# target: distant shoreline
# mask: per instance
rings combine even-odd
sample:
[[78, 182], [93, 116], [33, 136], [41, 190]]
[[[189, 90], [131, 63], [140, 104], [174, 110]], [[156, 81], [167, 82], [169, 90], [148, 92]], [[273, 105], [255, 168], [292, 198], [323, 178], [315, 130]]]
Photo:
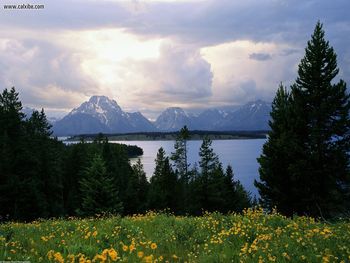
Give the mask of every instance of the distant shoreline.
[[[267, 135], [268, 131], [229, 131], [225, 132], [215, 131], [190, 131], [190, 140], [201, 140], [207, 136], [212, 140], [229, 140], [252, 139], [265, 139]], [[103, 136], [107, 137], [109, 141], [170, 141], [175, 140], [178, 135], [178, 132], [142, 132], [140, 133], [134, 133], [112, 134], [103, 134]], [[77, 135], [69, 137], [64, 141], [78, 141], [82, 140], [87, 141], [92, 141], [102, 134], [84, 134], [82, 135]]]

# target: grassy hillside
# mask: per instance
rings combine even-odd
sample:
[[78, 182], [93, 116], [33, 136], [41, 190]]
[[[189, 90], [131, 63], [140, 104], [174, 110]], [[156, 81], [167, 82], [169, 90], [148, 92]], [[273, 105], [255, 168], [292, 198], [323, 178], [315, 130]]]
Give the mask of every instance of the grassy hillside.
[[341, 222], [333, 224], [318, 222], [311, 218], [303, 217], [288, 219], [276, 213], [266, 215], [259, 209], [254, 211], [250, 210], [245, 211], [243, 215], [223, 215], [214, 213], [205, 215], [201, 217], [176, 217], [171, 215], [150, 213], [131, 217], [110, 217], [90, 219], [47, 220], [28, 223], [9, 223], [0, 225], [0, 260], [27, 260], [33, 262], [112, 262], [116, 261], [129, 262], [350, 262], [350, 222]]

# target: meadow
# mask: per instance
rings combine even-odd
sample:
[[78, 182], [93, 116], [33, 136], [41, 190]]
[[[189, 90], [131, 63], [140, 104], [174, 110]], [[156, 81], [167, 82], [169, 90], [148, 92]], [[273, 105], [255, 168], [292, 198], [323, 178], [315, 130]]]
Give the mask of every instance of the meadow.
[[0, 225], [0, 260], [40, 262], [214, 262], [350, 262], [350, 221], [340, 221], [335, 223], [323, 222], [307, 217], [301, 217], [287, 218], [275, 212], [267, 214], [261, 209], [249, 209], [240, 214], [223, 215], [219, 213], [207, 213], [199, 217], [187, 217], [175, 216], [168, 213], [158, 213], [150, 212], [144, 215], [136, 215], [128, 217], [110, 216], [82, 219], [75, 218], [44, 220], [39, 220], [28, 223], [17, 223], [13, 222]]

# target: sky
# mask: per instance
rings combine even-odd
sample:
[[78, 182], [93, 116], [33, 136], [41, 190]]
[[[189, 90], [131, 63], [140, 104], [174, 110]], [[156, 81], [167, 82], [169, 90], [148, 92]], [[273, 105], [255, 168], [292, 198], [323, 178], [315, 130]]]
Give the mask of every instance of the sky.
[[154, 119], [167, 107], [177, 106], [189, 110], [198, 110], [211, 107], [239, 105], [258, 99], [272, 101], [279, 84], [291, 85], [297, 76], [298, 65], [304, 54], [304, 50], [318, 20], [323, 23], [327, 39], [338, 55], [339, 77], [350, 83], [350, 0], [146, 0], [30, 0], [25, 3], [45, 5], [43, 10], [6, 10], [3, 5], [24, 3], [16, 0], [0, 0], [0, 90], [14, 86], [20, 94], [20, 98], [25, 107], [44, 108], [49, 116], [62, 116], [94, 95], [104, 95], [115, 100], [127, 112], [139, 111], [149, 118]]

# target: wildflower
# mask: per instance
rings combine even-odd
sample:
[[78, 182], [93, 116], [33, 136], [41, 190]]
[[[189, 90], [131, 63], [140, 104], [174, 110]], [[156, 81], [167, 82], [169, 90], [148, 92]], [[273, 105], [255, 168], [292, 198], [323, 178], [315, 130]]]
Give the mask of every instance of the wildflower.
[[330, 262], [330, 259], [328, 255], [324, 255], [322, 258], [322, 263], [326, 263]]
[[150, 255], [145, 257], [144, 256], [143, 261], [146, 263], [152, 263], [153, 261], [153, 255]]
[[143, 258], [144, 254], [144, 252], [143, 251], [139, 251], [137, 254], [138, 258]]
[[92, 233], [93, 238], [94, 237], [96, 237], [98, 233], [96, 230]]
[[16, 250], [12, 249], [9, 251], [14, 254], [16, 253]]
[[67, 261], [68, 259], [70, 263], [74, 263], [75, 261], [75, 256], [71, 254], [70, 253], [67, 257]]
[[129, 247], [130, 253], [134, 250], [136, 250], [136, 248], [134, 244], [131, 244]]
[[157, 249], [157, 244], [156, 243], [152, 243], [150, 247], [151, 247], [152, 251], [153, 250]]
[[[98, 261], [105, 262], [107, 258], [106, 255], [102, 254], [103, 255], [98, 254], [97, 253], [93, 259], [94, 262], [100, 260]], [[83, 263], [84, 261], [85, 263], [85, 257], [84, 259]], [[81, 263], [82, 263], [82, 262], [78, 261]]]
[[116, 251], [112, 248], [108, 250], [108, 254], [112, 261], [117, 261], [119, 259], [117, 251]]
[[268, 257], [269, 261], [275, 262], [276, 260], [276, 256], [272, 256], [271, 254], [268, 254]]
[[285, 252], [282, 253], [283, 257], [284, 257], [289, 260], [290, 260], [290, 256]]
[[124, 252], [127, 252], [128, 250], [128, 246], [127, 245], [123, 245], [122, 248]]
[[50, 261], [52, 260], [50, 259], [52, 259], [54, 254], [54, 250], [50, 250], [49, 252], [48, 250], [47, 256]]
[[54, 258], [57, 262], [62, 263], [64, 262], [64, 260], [61, 254], [59, 253], [61, 252], [56, 252], [56, 254], [55, 252], [53, 256]]

